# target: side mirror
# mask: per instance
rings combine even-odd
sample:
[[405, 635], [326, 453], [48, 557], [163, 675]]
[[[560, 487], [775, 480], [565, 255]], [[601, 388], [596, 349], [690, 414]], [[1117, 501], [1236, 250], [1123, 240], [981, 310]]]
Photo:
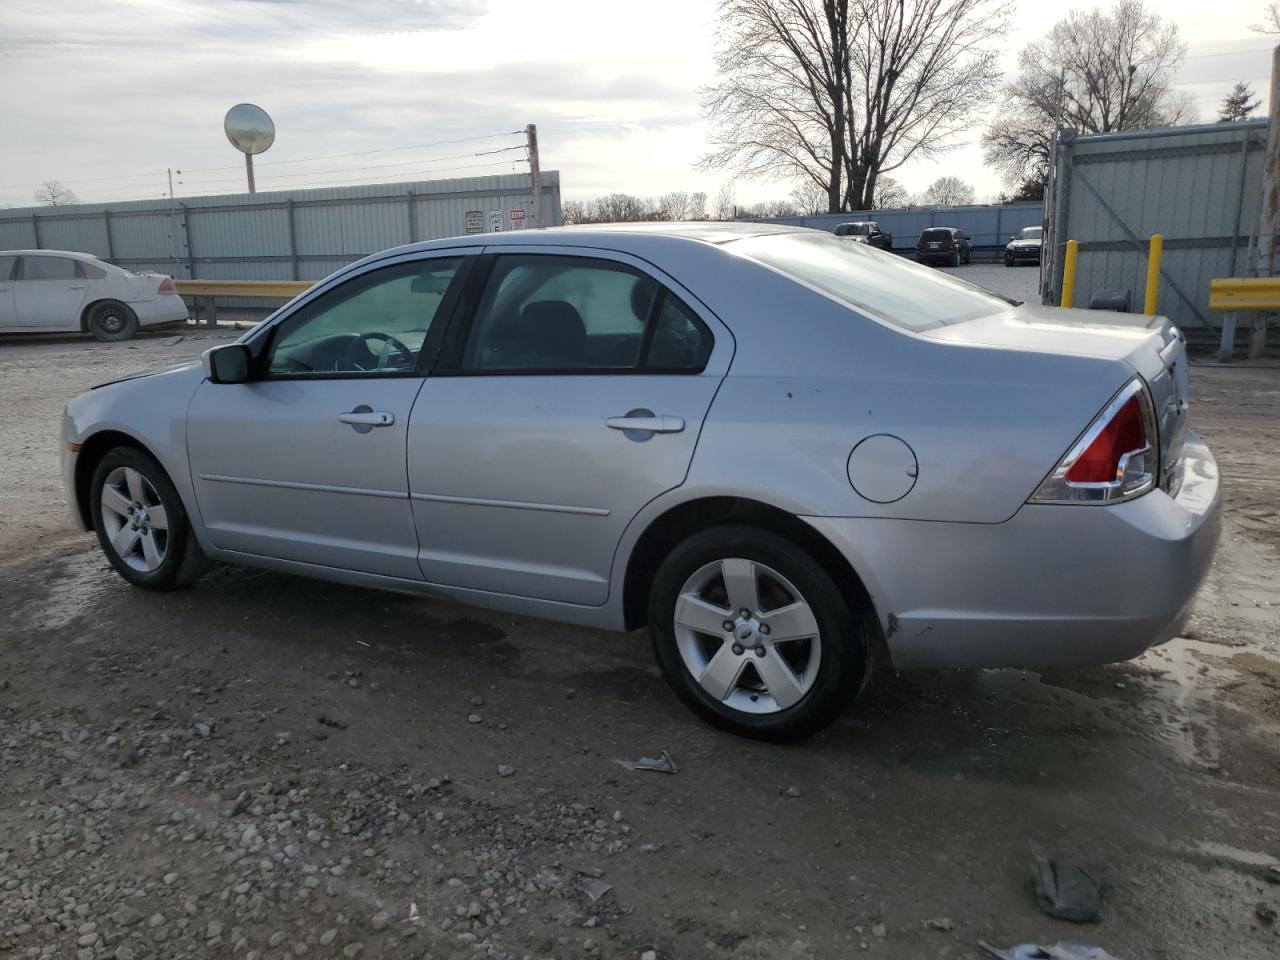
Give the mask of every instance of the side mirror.
[[249, 378], [251, 354], [247, 345], [234, 343], [210, 348], [202, 353], [202, 366], [205, 376], [212, 383], [223, 384], [245, 383]]

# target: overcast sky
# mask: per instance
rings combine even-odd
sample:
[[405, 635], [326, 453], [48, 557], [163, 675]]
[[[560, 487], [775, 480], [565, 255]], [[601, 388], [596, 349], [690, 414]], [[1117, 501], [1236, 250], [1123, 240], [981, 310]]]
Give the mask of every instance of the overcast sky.
[[[474, 158], [459, 155], [517, 144], [519, 135], [412, 149], [392, 149], [510, 132], [537, 122], [545, 168], [560, 170], [563, 197], [583, 199], [618, 190], [652, 196], [673, 189], [716, 191], [725, 178], [693, 169], [707, 142], [697, 91], [713, 79], [715, 0], [134, 0], [0, 0], [0, 205], [28, 206], [36, 184], [58, 178], [86, 201], [160, 197], [167, 191], [165, 168], [182, 169], [177, 196], [230, 192], [243, 188], [243, 163], [221, 131], [226, 108], [239, 101], [257, 102], [273, 116], [278, 130], [275, 146], [258, 160], [259, 189], [510, 172], [515, 151]], [[1273, 38], [1249, 32], [1264, 6], [1263, 0], [1161, 0], [1154, 8], [1178, 25], [1190, 49], [1177, 83], [1196, 97], [1203, 120], [1215, 120], [1215, 106], [1238, 78], [1265, 96]], [[908, 164], [895, 176], [915, 192], [943, 173], [957, 173], [976, 185], [980, 197], [994, 195], [1002, 184], [981, 162], [980, 119], [943, 160]], [[1017, 51], [1072, 8], [1093, 8], [1094, 2], [1016, 3], [1004, 56], [1011, 71]], [[738, 182], [739, 203], [786, 196], [785, 184]], [[361, 157], [307, 158], [381, 150]]]

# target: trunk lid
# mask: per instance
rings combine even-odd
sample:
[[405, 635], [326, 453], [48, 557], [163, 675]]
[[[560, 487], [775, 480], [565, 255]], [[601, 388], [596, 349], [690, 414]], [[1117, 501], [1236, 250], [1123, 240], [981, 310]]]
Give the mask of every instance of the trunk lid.
[[[928, 331], [924, 335], [942, 341], [1040, 353], [1052, 353], [1108, 359], [1126, 363], [1143, 377], [1150, 391], [1159, 431], [1160, 485], [1167, 493], [1177, 493], [1172, 487], [1188, 428], [1188, 377], [1185, 338], [1168, 317], [1038, 306], [1024, 304], [1015, 309]], [[1107, 401], [1102, 397], [1099, 408]]]

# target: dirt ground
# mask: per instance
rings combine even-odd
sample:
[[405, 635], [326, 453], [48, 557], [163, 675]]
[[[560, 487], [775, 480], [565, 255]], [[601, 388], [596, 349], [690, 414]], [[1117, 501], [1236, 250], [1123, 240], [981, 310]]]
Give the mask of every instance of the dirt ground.
[[[156, 596], [127, 587], [65, 517], [55, 445], [63, 403], [95, 381], [193, 357], [213, 341], [191, 331], [111, 346], [74, 339], [0, 344], [0, 956], [133, 960], [185, 957], [596, 957], [724, 960], [979, 957], [978, 945], [1065, 940], [1100, 945], [1119, 958], [1276, 958], [1280, 852], [1280, 516], [1280, 368], [1194, 366], [1192, 418], [1214, 448], [1227, 480], [1224, 539], [1189, 635], [1130, 663], [1090, 669], [916, 673], [882, 682], [866, 711], [797, 746], [775, 747], [718, 734], [691, 717], [659, 679], [643, 635], [614, 635], [254, 571], [220, 567], [188, 591]], [[1086, 867], [1106, 883], [1104, 921], [1081, 927], [1039, 913], [1027, 868], [1031, 843]], [[668, 749], [680, 768], [675, 775], [630, 771], [616, 762]]]

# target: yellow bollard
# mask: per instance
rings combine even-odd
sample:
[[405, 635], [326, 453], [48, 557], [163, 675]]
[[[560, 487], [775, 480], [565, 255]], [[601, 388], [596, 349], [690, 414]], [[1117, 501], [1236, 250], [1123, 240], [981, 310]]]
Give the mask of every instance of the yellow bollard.
[[1144, 314], [1153, 315], [1157, 312], [1157, 308], [1160, 268], [1163, 248], [1163, 236], [1157, 233], [1150, 237], [1144, 305]]
[[1060, 299], [1060, 306], [1064, 308], [1072, 308], [1074, 301], [1074, 292], [1078, 251], [1078, 241], [1071, 240], [1066, 242], [1066, 247], [1063, 271], [1062, 291]]

